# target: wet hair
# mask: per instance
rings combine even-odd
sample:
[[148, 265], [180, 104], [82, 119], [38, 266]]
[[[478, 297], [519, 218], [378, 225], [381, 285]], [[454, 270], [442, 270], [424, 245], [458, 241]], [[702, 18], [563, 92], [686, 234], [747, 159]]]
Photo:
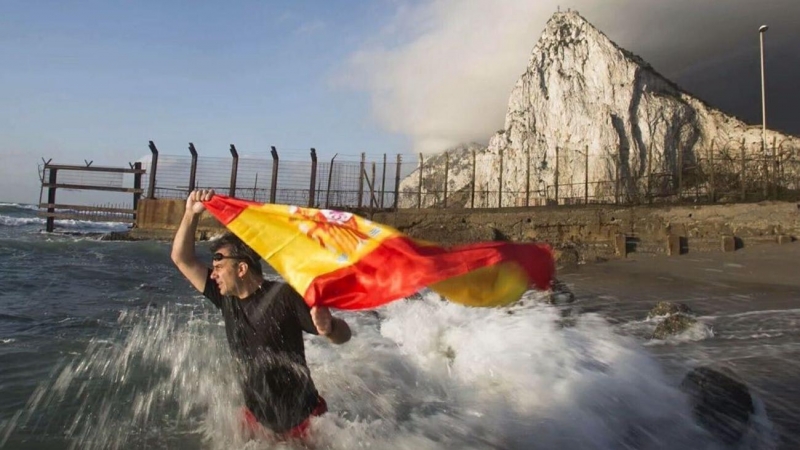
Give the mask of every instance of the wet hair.
[[260, 277], [264, 276], [260, 262], [261, 257], [250, 247], [235, 235], [230, 232], [225, 232], [222, 236], [211, 243], [210, 249], [212, 253], [216, 253], [220, 248], [227, 247], [230, 251], [230, 256], [248, 264], [248, 271]]

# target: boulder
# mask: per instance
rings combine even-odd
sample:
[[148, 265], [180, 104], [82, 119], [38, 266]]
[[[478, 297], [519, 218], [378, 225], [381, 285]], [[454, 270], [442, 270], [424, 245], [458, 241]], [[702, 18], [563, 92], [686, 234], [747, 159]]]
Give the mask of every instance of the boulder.
[[139, 240], [139, 239], [127, 232], [112, 232], [104, 234], [100, 237], [100, 241], [135, 241]]
[[731, 376], [709, 367], [700, 367], [692, 370], [684, 378], [681, 384], [681, 389], [689, 395], [694, 415], [698, 422], [715, 437], [729, 446], [738, 443], [748, 429], [750, 422], [750, 418], [754, 411], [754, 404], [747, 385]]
[[698, 321], [689, 315], [678, 313], [680, 314], [674, 314], [669, 316], [659, 323], [654, 332], [652, 338], [655, 339], [665, 339], [670, 336], [680, 334], [688, 329]]
[[647, 314], [647, 318], [651, 319], [656, 317], [667, 316], [680, 313], [685, 314], [692, 314], [691, 309], [686, 304], [661, 301], [656, 304]]
[[549, 304], [559, 306], [573, 303], [575, 300], [575, 295], [566, 284], [556, 279], [555, 279], [552, 284], [550, 295], [546, 297], [545, 301]]

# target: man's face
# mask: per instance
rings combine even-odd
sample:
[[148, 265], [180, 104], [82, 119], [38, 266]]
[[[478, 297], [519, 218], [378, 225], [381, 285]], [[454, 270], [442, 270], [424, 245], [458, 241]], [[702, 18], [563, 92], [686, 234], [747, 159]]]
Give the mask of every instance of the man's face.
[[240, 281], [239, 273], [241, 268], [241, 261], [230, 256], [230, 247], [222, 247], [215, 252], [212, 262], [212, 270], [211, 277], [218, 285], [221, 295], [232, 295], [236, 292], [235, 288]]

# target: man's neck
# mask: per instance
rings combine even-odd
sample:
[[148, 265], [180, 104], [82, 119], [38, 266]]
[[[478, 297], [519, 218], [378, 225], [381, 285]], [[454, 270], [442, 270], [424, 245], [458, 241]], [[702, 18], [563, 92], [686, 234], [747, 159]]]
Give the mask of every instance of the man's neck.
[[253, 275], [248, 274], [237, 287], [237, 291], [234, 296], [240, 299], [244, 299], [250, 296], [258, 290], [262, 284], [263, 280]]

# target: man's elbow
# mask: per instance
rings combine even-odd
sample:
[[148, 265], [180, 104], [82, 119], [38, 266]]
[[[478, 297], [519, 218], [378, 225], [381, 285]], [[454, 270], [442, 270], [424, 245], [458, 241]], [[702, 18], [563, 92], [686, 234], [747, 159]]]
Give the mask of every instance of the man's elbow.
[[185, 254], [179, 251], [173, 250], [171, 254], [171, 259], [174, 264], [179, 268], [185, 267], [189, 265], [192, 259], [192, 257]]
[[171, 259], [172, 261], [176, 266], [180, 266], [184, 261], [179, 252], [173, 250], [171, 254]]

